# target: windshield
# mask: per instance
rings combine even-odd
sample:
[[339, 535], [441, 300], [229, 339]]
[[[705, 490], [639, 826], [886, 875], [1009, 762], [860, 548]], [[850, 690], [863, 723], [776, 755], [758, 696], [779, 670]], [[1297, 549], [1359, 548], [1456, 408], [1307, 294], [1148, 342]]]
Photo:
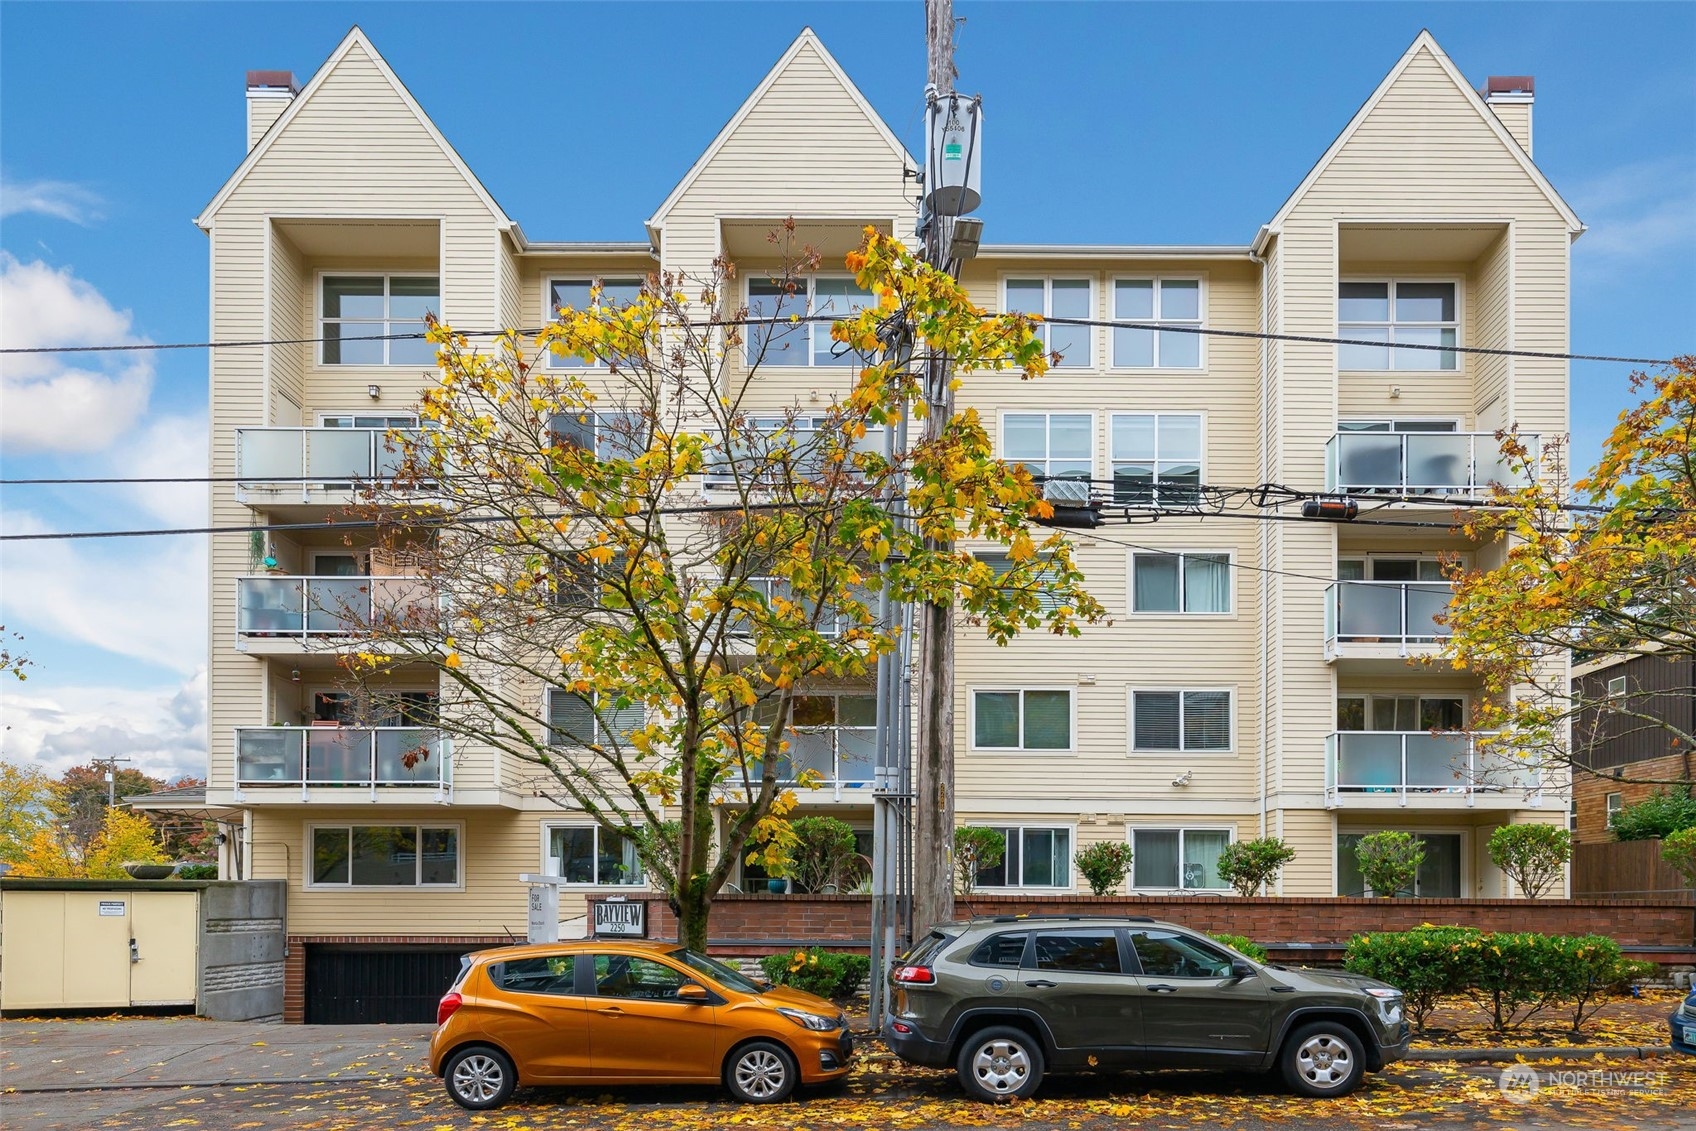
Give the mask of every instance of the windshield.
[[728, 988], [745, 993], [760, 993], [762, 987], [729, 965], [701, 954], [682, 948], [670, 953], [669, 957], [681, 962]]

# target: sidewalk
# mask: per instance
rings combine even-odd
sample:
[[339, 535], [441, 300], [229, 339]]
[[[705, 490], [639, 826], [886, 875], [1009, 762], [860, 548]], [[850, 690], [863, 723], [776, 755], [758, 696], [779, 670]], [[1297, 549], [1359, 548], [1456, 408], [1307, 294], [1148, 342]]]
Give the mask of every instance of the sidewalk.
[[217, 1022], [190, 1017], [130, 1019], [0, 1021], [0, 1091], [21, 1093], [110, 1088], [178, 1087], [289, 1082], [319, 1083], [352, 1079], [377, 1079], [425, 1075], [430, 1026], [386, 1025], [307, 1026], [243, 1022]]

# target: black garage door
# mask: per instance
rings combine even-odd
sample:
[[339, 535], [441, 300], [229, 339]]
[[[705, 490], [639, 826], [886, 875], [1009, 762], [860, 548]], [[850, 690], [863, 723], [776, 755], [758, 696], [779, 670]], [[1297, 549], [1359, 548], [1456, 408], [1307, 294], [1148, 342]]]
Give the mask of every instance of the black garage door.
[[435, 1023], [438, 1002], [457, 976], [465, 947], [421, 947], [315, 945], [307, 944], [305, 960], [305, 1020], [308, 1024]]

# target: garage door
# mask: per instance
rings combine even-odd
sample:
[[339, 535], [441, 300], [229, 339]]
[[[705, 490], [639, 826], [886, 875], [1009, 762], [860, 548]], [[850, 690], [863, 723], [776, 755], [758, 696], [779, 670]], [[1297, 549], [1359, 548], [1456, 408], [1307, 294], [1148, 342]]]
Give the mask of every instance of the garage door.
[[434, 1024], [438, 1002], [458, 973], [461, 956], [469, 947], [434, 947], [356, 946], [307, 944], [305, 960], [305, 1019], [308, 1024]]

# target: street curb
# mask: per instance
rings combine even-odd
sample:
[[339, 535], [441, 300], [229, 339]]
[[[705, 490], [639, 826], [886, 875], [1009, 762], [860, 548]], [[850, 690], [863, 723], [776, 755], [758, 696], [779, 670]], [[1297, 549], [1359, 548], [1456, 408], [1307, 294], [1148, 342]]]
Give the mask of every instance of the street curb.
[[1640, 1046], [1507, 1047], [1440, 1048], [1432, 1049], [1409, 1049], [1403, 1056], [1403, 1060], [1420, 1061], [1482, 1061], [1557, 1060], [1602, 1056], [1615, 1058], [1630, 1057], [1641, 1058], [1671, 1054], [1671, 1045], [1646, 1045]]
[[228, 1079], [209, 1081], [112, 1081], [104, 1083], [79, 1083], [0, 1088], [0, 1097], [33, 1094], [135, 1090], [151, 1089], [155, 1090], [240, 1087], [268, 1085], [324, 1085], [354, 1082], [385, 1082], [428, 1075], [427, 1069], [418, 1073], [308, 1078], [280, 1078]]

